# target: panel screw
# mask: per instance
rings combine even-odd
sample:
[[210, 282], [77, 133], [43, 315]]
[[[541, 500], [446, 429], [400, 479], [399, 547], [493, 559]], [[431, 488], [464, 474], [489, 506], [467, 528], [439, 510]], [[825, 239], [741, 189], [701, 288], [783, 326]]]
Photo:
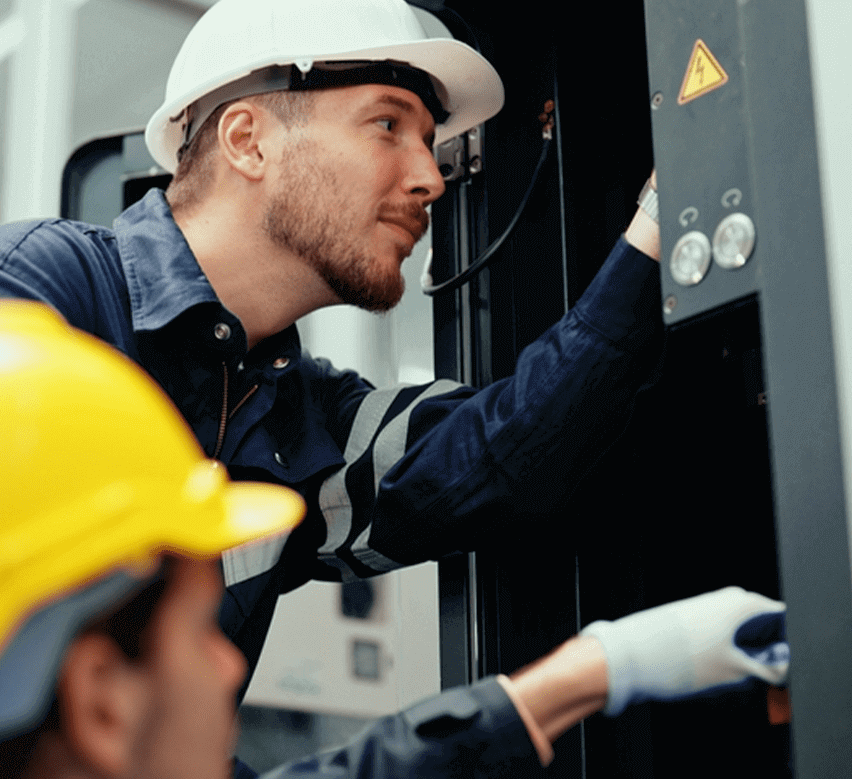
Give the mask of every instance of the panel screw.
[[664, 302], [664, 313], [669, 314], [673, 313], [673, 312], [677, 306], [678, 302], [677, 298], [673, 295], [669, 295]]
[[658, 109], [662, 105], [664, 97], [662, 92], [658, 91], [652, 96], [651, 101], [651, 105], [653, 109]]

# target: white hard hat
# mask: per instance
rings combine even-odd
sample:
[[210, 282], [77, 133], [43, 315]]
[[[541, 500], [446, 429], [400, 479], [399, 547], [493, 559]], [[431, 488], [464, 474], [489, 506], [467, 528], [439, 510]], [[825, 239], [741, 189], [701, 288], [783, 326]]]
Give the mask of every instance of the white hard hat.
[[[438, 144], [492, 117], [503, 106], [503, 86], [498, 74], [486, 59], [466, 44], [452, 39], [428, 37], [413, 10], [404, 0], [219, 0], [204, 14], [187, 36], [170, 71], [164, 103], [147, 124], [145, 138], [149, 151], [158, 163], [171, 173], [177, 168], [177, 152], [184, 142], [185, 110], [198, 99], [221, 90], [222, 102], [242, 96], [287, 86], [270, 80], [270, 89], [262, 89], [250, 75], [277, 65], [293, 65], [304, 75], [321, 63], [393, 61], [427, 73], [449, 118], [435, 129]], [[246, 80], [248, 85], [242, 92], [236, 83]], [[226, 84], [237, 87], [228, 91]]]

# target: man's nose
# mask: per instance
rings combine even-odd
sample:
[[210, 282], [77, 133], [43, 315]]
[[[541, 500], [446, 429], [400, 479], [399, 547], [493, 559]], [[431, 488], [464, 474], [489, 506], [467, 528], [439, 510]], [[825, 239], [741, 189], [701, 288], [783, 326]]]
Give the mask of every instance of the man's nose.
[[444, 192], [446, 188], [445, 183], [431, 149], [424, 143], [421, 148], [413, 152], [409, 164], [408, 174], [405, 189], [409, 192], [418, 197], [424, 206], [428, 205], [438, 199]]
[[237, 647], [223, 633], [218, 636], [217, 651], [217, 666], [222, 680], [227, 689], [237, 691], [243, 683], [248, 672], [248, 667], [246, 659]]

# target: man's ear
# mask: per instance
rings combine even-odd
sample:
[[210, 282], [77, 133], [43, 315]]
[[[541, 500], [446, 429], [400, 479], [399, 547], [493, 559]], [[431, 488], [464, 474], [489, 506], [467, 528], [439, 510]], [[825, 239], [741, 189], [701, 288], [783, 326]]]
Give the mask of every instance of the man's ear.
[[73, 642], [66, 655], [60, 675], [57, 691], [63, 732], [68, 748], [82, 764], [87, 764], [104, 776], [117, 777], [128, 775], [132, 767], [132, 756], [145, 716], [144, 687], [140, 670], [126, 657], [112, 639], [100, 633], [88, 633], [80, 636]]
[[240, 101], [229, 105], [219, 120], [218, 129], [219, 147], [229, 166], [250, 180], [255, 181], [262, 179], [268, 162], [267, 134], [269, 130], [269, 117], [264, 115], [263, 110], [250, 101]]

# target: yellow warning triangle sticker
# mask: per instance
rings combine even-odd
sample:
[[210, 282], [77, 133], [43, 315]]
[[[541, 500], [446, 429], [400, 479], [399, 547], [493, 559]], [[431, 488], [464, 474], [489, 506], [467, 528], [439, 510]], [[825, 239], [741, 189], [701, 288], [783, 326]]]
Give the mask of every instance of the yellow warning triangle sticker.
[[695, 43], [683, 81], [678, 99], [678, 104], [682, 105], [724, 85], [728, 80], [728, 75], [702, 40], [698, 39]]

